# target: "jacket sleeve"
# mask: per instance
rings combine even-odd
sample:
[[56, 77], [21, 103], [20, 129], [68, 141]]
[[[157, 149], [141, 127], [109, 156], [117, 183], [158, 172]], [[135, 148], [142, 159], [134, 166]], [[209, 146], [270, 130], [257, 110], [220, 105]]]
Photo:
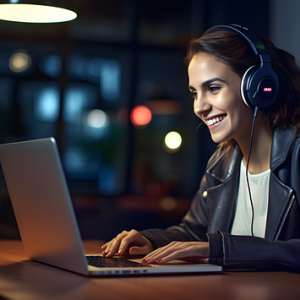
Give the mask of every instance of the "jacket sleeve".
[[220, 232], [217, 234], [209, 234], [210, 245], [212, 246], [213, 250], [210, 257], [210, 263], [222, 264], [227, 269], [244, 269], [267, 270], [289, 270], [300, 271], [300, 239], [293, 239], [286, 241], [269, 241], [263, 238], [248, 236], [238, 236]]

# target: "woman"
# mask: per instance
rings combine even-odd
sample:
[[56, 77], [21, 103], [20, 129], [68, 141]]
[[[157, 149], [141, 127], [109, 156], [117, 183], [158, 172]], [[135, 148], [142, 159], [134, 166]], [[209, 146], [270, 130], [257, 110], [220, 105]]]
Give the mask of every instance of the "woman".
[[[231, 28], [224, 26], [215, 26], [200, 38], [191, 41], [186, 59], [188, 67], [189, 87], [194, 99], [194, 113], [208, 126], [213, 140], [220, 145], [209, 161], [198, 191], [193, 200], [188, 212], [179, 225], [165, 229], [152, 229], [139, 232], [133, 230], [129, 232], [125, 231], [103, 246], [103, 256], [110, 257], [114, 255], [146, 255], [142, 263], [155, 263], [162, 264], [174, 259], [180, 259], [198, 262], [208, 262], [222, 265], [226, 268], [276, 269], [285, 268], [300, 270], [300, 89], [300, 71], [291, 54], [275, 47], [268, 39], [261, 37], [263, 44], [256, 45], [258, 49], [264, 49], [259, 56], [248, 39]], [[257, 93], [278, 92], [270, 104], [260, 110], [254, 105], [243, 103], [241, 92], [242, 77], [252, 66], [261, 67], [263, 58], [275, 72], [270, 87], [258, 84]], [[253, 130], [253, 116], [257, 118]]]

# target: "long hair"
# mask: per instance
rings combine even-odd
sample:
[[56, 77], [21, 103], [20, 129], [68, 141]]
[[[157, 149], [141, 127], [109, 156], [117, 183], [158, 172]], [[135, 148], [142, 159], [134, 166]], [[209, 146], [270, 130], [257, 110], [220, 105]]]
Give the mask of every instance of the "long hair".
[[[290, 53], [278, 48], [269, 40], [265, 36], [260, 36], [263, 40], [264, 44], [270, 55], [272, 63], [272, 67], [278, 76], [279, 82], [279, 91], [277, 100], [271, 107], [265, 110], [265, 121], [268, 122], [272, 131], [276, 128], [287, 125], [287, 126], [296, 127], [298, 133], [300, 128], [300, 70], [296, 63], [294, 58]], [[196, 53], [205, 52], [215, 56], [228, 66], [242, 78], [243, 75], [248, 68], [254, 65], [258, 66], [260, 62], [259, 58], [255, 54], [246, 40], [238, 35], [228, 30], [223, 30], [217, 29], [201, 37], [191, 39], [185, 59], [185, 63], [188, 65]], [[222, 148], [233, 144], [233, 141], [222, 142], [220, 146]]]

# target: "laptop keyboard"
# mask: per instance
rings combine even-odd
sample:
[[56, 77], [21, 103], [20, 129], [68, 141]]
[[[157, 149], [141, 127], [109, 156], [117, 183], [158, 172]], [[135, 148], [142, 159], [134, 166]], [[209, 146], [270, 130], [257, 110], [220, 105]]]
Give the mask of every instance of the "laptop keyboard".
[[108, 258], [100, 256], [86, 256], [87, 261], [88, 265], [90, 265], [96, 267], [121, 267], [151, 267], [148, 265], [146, 265], [139, 263], [120, 258]]

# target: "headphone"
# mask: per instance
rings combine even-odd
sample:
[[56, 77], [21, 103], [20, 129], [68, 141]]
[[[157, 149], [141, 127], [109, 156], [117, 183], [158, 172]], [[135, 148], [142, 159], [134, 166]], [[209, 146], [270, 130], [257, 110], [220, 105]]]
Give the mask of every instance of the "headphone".
[[272, 69], [270, 56], [264, 45], [263, 41], [259, 35], [253, 31], [245, 27], [234, 24], [229, 25], [223, 25], [215, 26], [207, 30], [204, 34], [205, 35], [213, 31], [220, 30], [228, 30], [244, 38], [250, 45], [255, 55], [259, 55], [260, 62], [260, 66], [251, 66], [244, 74], [241, 83], [241, 93], [243, 101], [249, 108], [265, 109], [273, 105], [276, 101], [279, 90], [279, 81], [276, 72]]

